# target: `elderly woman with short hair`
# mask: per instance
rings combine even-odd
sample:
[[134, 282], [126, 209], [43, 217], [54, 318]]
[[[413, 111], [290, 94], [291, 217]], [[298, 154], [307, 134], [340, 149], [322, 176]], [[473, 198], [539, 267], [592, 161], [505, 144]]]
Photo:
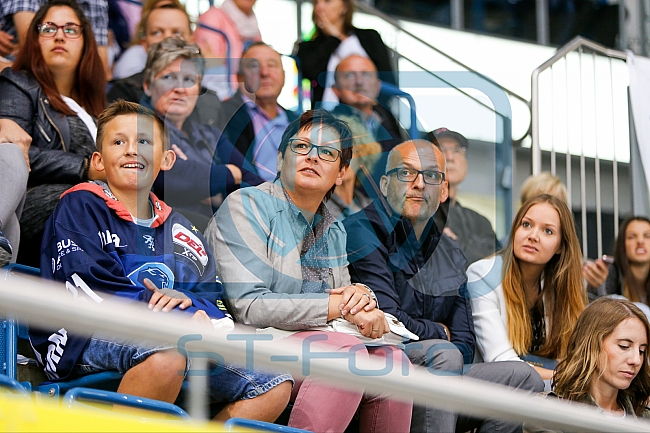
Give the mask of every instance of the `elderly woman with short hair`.
[[204, 60], [197, 46], [176, 38], [168, 38], [150, 47], [144, 74], [144, 88], [148, 103], [164, 121], [169, 131], [173, 151], [177, 154], [177, 161], [171, 170], [161, 174], [154, 185], [155, 192], [194, 223], [199, 229], [203, 229], [225, 196], [243, 185], [259, 185], [262, 181], [240, 153], [216, 127], [195, 123], [190, 117], [200, 96], [200, 85], [204, 69]]

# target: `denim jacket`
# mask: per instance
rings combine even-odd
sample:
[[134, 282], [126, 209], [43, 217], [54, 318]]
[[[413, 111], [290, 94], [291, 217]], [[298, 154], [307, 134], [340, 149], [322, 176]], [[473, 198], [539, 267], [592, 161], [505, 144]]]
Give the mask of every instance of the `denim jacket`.
[[68, 152], [68, 147], [71, 141], [69, 126], [66, 116], [52, 108], [39, 83], [28, 73], [24, 71], [15, 71], [7, 67], [0, 74], [0, 93], [4, 101], [0, 106], [0, 118], [13, 120], [27, 132], [32, 138], [29, 154], [31, 169], [29, 180], [29, 185], [37, 185], [47, 183], [75, 184], [82, 182], [85, 162], [85, 156]]

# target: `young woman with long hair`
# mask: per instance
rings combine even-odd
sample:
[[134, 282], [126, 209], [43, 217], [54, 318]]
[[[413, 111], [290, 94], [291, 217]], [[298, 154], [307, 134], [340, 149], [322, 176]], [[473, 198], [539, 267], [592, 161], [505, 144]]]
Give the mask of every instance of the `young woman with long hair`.
[[557, 365], [553, 381], [554, 393], [562, 399], [584, 403], [597, 406], [604, 411], [623, 416], [650, 418], [650, 411], [646, 406], [650, 393], [650, 365], [647, 361], [648, 340], [650, 336], [650, 326], [644, 313], [632, 303], [626, 300], [603, 297], [591, 303], [579, 318], [570, 337], [565, 358]]
[[507, 245], [496, 255], [472, 264], [468, 270], [468, 288], [472, 301], [472, 312], [480, 355], [485, 362], [523, 359], [531, 354], [541, 358], [532, 364], [544, 379], [551, 379], [555, 360], [562, 359], [565, 355], [570, 334], [579, 316], [586, 304], [586, 295], [582, 278], [580, 245], [575, 232], [573, 219], [566, 203], [551, 195], [543, 194], [531, 198], [520, 208], [514, 220]]
[[45, 4], [35, 15], [11, 70], [7, 67], [0, 75], [0, 92], [4, 102], [0, 107], [0, 131], [3, 136], [7, 130], [17, 131], [30, 137], [29, 160], [31, 166], [25, 203], [21, 219], [21, 250], [18, 262], [39, 266], [40, 242], [45, 222], [55, 207], [61, 193], [76, 184], [97, 175], [89, 164], [91, 154], [95, 150], [96, 118], [105, 106], [105, 72], [97, 48], [91, 25], [76, 2], [72, 0], [54, 0]]

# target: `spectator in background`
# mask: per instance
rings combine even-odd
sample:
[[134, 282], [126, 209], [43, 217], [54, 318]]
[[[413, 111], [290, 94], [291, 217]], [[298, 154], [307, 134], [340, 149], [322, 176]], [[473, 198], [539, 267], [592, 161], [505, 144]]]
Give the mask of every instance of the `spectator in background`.
[[615, 242], [614, 263], [609, 266], [606, 276], [587, 278], [588, 283], [591, 290], [598, 289], [598, 294], [621, 295], [633, 302], [637, 303], [644, 312], [650, 316], [650, 271], [650, 219], [642, 216], [634, 216], [624, 220], [619, 229], [619, 233]]
[[[392, 84], [396, 83], [393, 67], [390, 62], [389, 50], [383, 42], [378, 32], [373, 29], [360, 29], [353, 26], [352, 21], [354, 10], [354, 0], [311, 0], [314, 7], [312, 17], [316, 30], [315, 36], [312, 40], [299, 42], [297, 49], [297, 55], [300, 60], [303, 76], [312, 82], [312, 107], [321, 102], [339, 102], [331, 88], [334, 82], [333, 73], [341, 60], [353, 54], [357, 54], [369, 58], [381, 73], [381, 79]], [[332, 74], [323, 74], [327, 72]]]
[[[398, 144], [408, 139], [408, 135], [391, 112], [377, 102], [381, 87], [381, 81], [378, 75], [377, 69], [372, 61], [366, 57], [354, 54], [345, 58], [337, 65], [334, 77], [335, 81], [332, 90], [340, 102], [331, 112], [336, 116], [357, 116], [365, 125], [372, 135], [373, 139], [381, 144], [383, 152], [387, 153]], [[382, 160], [385, 164], [386, 157]]]
[[0, 75], [0, 93], [4, 101], [0, 106], [0, 136], [4, 136], [7, 129], [15, 131], [19, 128], [30, 137], [29, 160], [31, 167], [28, 184], [28, 190], [21, 219], [21, 256], [17, 259], [21, 263], [39, 267], [40, 243], [46, 219], [50, 216], [62, 192], [76, 184], [100, 176], [90, 165], [90, 157], [95, 149], [96, 128], [95, 119], [104, 107], [105, 75], [89, 22], [75, 0], [54, 0], [39, 9], [18, 53], [12, 69], [5, 69]]
[[[177, 0], [154, 0], [144, 4], [141, 24], [144, 37], [138, 49], [132, 47], [136, 52], [145, 47], [149, 49], [153, 44], [160, 42], [168, 37], [176, 37], [191, 43], [193, 39], [190, 24], [190, 18], [185, 9]], [[146, 51], [141, 51], [143, 57], [135, 74], [125, 78], [113, 81], [109, 84], [110, 88], [107, 94], [108, 101], [112, 102], [121, 99], [132, 102], [141, 103], [144, 95], [143, 82], [144, 73], [142, 72], [146, 64], [147, 58]], [[200, 97], [196, 103], [196, 108], [191, 114], [191, 119], [199, 124], [217, 126], [222, 119], [221, 102], [216, 93], [201, 87]], [[133, 62], [139, 65], [141, 60]]]
[[[5, 0], [0, 2], [0, 55], [5, 57], [14, 55], [19, 43], [23, 43], [30, 23], [35, 13], [41, 5], [36, 1]], [[9, 63], [2, 62], [4, 67], [12, 65]]]
[[553, 175], [549, 172], [542, 172], [535, 176], [529, 176], [522, 185], [520, 195], [520, 200], [521, 204], [525, 203], [529, 198], [542, 194], [547, 194], [552, 195], [568, 204], [568, 193], [566, 187], [562, 182], [559, 177]]
[[457, 199], [458, 186], [464, 181], [467, 174], [468, 164], [466, 154], [468, 147], [468, 140], [459, 133], [442, 127], [429, 133], [429, 138], [434, 144], [436, 139], [446, 158], [447, 166], [447, 177], [449, 184], [449, 196], [448, 203], [441, 205], [441, 212], [436, 213], [436, 223], [446, 234], [457, 242], [468, 260], [469, 265], [494, 253], [499, 247], [499, 243], [489, 221], [483, 216], [473, 210], [462, 206]]
[[149, 106], [164, 120], [171, 139], [171, 148], [177, 155], [177, 160], [172, 169], [161, 173], [154, 184], [154, 192], [188, 218], [202, 231], [226, 195], [239, 188], [240, 184], [255, 186], [263, 182], [255, 173], [253, 167], [246, 163], [243, 157], [217, 128], [209, 125], [201, 125], [189, 118], [195, 110], [204, 66], [203, 59], [197, 46], [175, 38], [168, 38], [150, 47], [144, 75], [145, 105]]
[[[239, 60], [247, 46], [253, 42], [258, 42], [262, 40], [256, 15], [253, 10], [256, 0], [225, 0], [219, 8], [212, 6], [198, 18], [198, 26], [195, 33], [196, 42], [202, 50], [206, 59], [220, 59], [220, 67], [212, 69], [209, 64], [203, 82], [204, 86], [213, 90], [223, 99], [227, 99], [238, 89], [237, 80], [237, 71], [239, 71]], [[228, 56], [226, 42], [223, 35], [201, 26], [205, 25], [224, 32], [230, 48]], [[229, 62], [233, 76], [227, 78], [224, 73], [224, 62]]]
[[639, 418], [650, 419], [650, 410], [646, 407], [650, 392], [650, 369], [647, 359], [648, 343], [650, 336], [650, 328], [647, 317], [630, 301], [607, 298], [600, 298], [588, 305], [578, 320], [569, 339], [566, 356], [557, 366], [553, 381], [555, 395], [567, 401], [578, 402], [592, 406], [612, 417]]
[[477, 337], [477, 344], [482, 360], [486, 362], [524, 359], [537, 364], [536, 369], [544, 380], [551, 380], [556, 361], [564, 358], [570, 333], [586, 303], [586, 295], [582, 279], [580, 246], [576, 235], [572, 216], [564, 202], [551, 195], [543, 194], [529, 199], [519, 210], [513, 222], [508, 243], [499, 254], [472, 264], [467, 271], [468, 279], [468, 290], [472, 305], [472, 314]]
[[[47, 0], [2, 0], [0, 7], [0, 30], [7, 32], [14, 37], [10, 42], [15, 42], [15, 37], [18, 37], [18, 42], [22, 45], [21, 39], [24, 39], [36, 11], [47, 3]], [[104, 79], [110, 79], [111, 74], [108, 65], [108, 2], [104, 0], [77, 0], [77, 3], [88, 19], [96, 44], [97, 50], [101, 59], [105, 74]], [[0, 31], [0, 40], [3, 40], [3, 35]], [[3, 48], [0, 48], [0, 55], [4, 55], [1, 52]], [[4, 39], [7, 40], [5, 35]]]
[[233, 97], [223, 103], [223, 124], [221, 128], [226, 136], [254, 167], [261, 178], [267, 181], [274, 181], [277, 173], [277, 155], [282, 135], [289, 123], [297, 118], [296, 114], [278, 105], [278, 98], [284, 85], [285, 77], [280, 54], [264, 42], [255, 42], [248, 47], [242, 57], [238, 75], [239, 89]]
[[[379, 199], [344, 221], [347, 234], [347, 246], [351, 281], [372, 287], [383, 310], [393, 315], [420, 338], [405, 345], [405, 352], [413, 364], [425, 366], [432, 372], [443, 375], [462, 375], [464, 361], [468, 364], [472, 362], [475, 340], [469, 300], [466, 296], [466, 260], [459, 248], [449, 237], [442, 235], [432, 219], [439, 206], [447, 197], [447, 184], [444, 179], [444, 156], [430, 141], [412, 140], [399, 145], [390, 152], [386, 173], [381, 180], [381, 191], [386, 200], [387, 207]], [[434, 408], [415, 405], [413, 411], [411, 431], [428, 433], [466, 431], [478, 427], [485, 432], [521, 432], [521, 426], [494, 420], [483, 421]], [[536, 392], [543, 390], [543, 384], [538, 374], [524, 362], [479, 363], [466, 372], [469, 377]]]
[[146, 0], [142, 7], [142, 18], [137, 28], [137, 32], [134, 36], [131, 47], [124, 51], [113, 67], [113, 79], [123, 79], [142, 72], [146, 64], [148, 47], [168, 37], [176, 37], [186, 40], [192, 44], [194, 40], [190, 25], [190, 19], [183, 5], [177, 0]]

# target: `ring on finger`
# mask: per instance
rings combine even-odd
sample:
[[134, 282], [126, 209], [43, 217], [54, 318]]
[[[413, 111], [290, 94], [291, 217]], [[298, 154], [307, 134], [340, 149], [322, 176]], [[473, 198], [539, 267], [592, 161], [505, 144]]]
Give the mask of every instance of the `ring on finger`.
[[364, 294], [361, 295], [364, 296], [368, 298], [368, 302], [369, 304], [372, 300], [372, 299], [369, 294], [364, 293]]

